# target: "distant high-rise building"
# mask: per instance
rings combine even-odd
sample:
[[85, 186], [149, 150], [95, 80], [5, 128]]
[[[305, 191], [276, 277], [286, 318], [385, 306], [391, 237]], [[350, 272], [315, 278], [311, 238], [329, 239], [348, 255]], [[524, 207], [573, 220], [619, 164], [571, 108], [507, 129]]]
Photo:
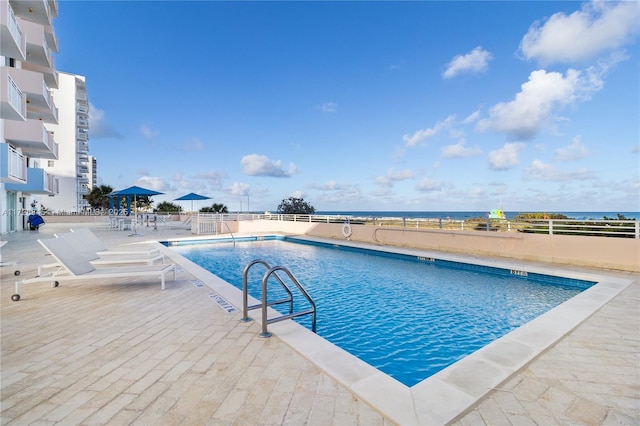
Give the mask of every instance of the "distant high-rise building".
[[59, 183], [59, 190], [57, 195], [52, 194], [46, 199], [42, 199], [42, 203], [49, 209], [58, 212], [82, 213], [90, 207], [83, 196], [90, 192], [91, 181], [90, 177], [89, 146], [89, 107], [85, 81], [85, 77], [77, 75], [59, 72], [59, 83], [58, 88], [51, 91], [59, 112], [57, 124], [46, 124], [45, 127], [53, 134], [58, 145], [58, 159], [42, 162], [45, 171], [56, 176]]

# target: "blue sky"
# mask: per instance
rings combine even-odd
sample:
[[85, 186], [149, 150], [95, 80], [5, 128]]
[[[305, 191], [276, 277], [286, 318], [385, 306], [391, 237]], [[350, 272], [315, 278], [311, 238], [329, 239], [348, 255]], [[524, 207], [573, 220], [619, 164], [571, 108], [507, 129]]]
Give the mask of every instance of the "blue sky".
[[640, 211], [640, 2], [364, 2], [62, 1], [54, 27], [59, 40], [56, 69], [86, 76], [90, 107], [90, 154], [97, 158], [99, 182], [120, 189], [136, 184], [166, 193], [152, 198], [157, 204], [193, 191], [213, 198], [194, 207], [223, 203], [231, 210], [274, 211], [282, 200], [291, 196], [303, 198], [319, 211], [351, 210], [484, 211], [502, 206], [508, 211]]

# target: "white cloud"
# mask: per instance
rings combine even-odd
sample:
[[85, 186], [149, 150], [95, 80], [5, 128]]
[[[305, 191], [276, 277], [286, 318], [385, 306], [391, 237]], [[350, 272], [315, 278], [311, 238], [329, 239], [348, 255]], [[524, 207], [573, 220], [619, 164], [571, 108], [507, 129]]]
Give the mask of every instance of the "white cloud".
[[525, 145], [522, 143], [507, 143], [500, 149], [491, 151], [488, 156], [489, 167], [494, 170], [505, 170], [517, 165], [519, 161], [519, 153]]
[[198, 138], [195, 138], [190, 141], [183, 143], [180, 149], [184, 152], [198, 152], [205, 151], [206, 147], [204, 143]]
[[392, 64], [389, 66], [389, 70], [392, 71], [394, 71], [402, 68], [406, 65], [406, 61], [404, 60], [402, 60], [397, 63]]
[[377, 177], [375, 180], [375, 184], [385, 187], [389, 187], [393, 186], [396, 181], [400, 181], [414, 178], [414, 174], [411, 170], [407, 169], [397, 172], [392, 169], [388, 170], [386, 175]]
[[291, 195], [291, 197], [297, 198], [302, 200], [306, 197], [306, 193], [302, 191], [298, 190], [296, 191], [294, 191]]
[[442, 184], [441, 184], [430, 178], [425, 178], [416, 184], [415, 189], [421, 192], [429, 192], [438, 191], [442, 189]]
[[158, 133], [157, 131], [153, 131], [149, 126], [145, 125], [141, 125], [140, 128], [140, 132], [143, 136], [144, 138], [148, 140], [152, 140]]
[[464, 124], [470, 124], [476, 121], [480, 116], [480, 112], [478, 111], [474, 111], [474, 112], [467, 116], [463, 121]]
[[225, 192], [230, 195], [239, 196], [245, 196], [249, 195], [250, 185], [246, 183], [234, 182], [231, 186], [226, 189]]
[[589, 153], [588, 149], [581, 143], [581, 136], [576, 136], [572, 141], [570, 145], [563, 147], [557, 149], [555, 155], [554, 160], [559, 161], [569, 161], [581, 159], [586, 157]]
[[160, 192], [168, 192], [173, 191], [177, 188], [174, 187], [163, 178], [159, 177], [144, 176], [137, 179], [134, 185], [153, 190]]
[[562, 107], [573, 102], [577, 99], [586, 98], [594, 91], [598, 90], [601, 86], [598, 74], [594, 72], [583, 75], [578, 71], [569, 69], [565, 76], [557, 72], [547, 72], [543, 70], [536, 70], [531, 73], [527, 82], [521, 85], [521, 90], [512, 101], [499, 103], [490, 108], [489, 118], [480, 120], [476, 128], [481, 131], [490, 130], [506, 133], [514, 139], [527, 140], [531, 139], [540, 131], [555, 107]]
[[199, 173], [193, 176], [198, 179], [204, 180], [210, 187], [218, 189], [222, 188], [225, 177], [226, 179], [226, 174], [222, 172], [208, 171], [209, 172]]
[[186, 176], [179, 172], [177, 172], [171, 177], [171, 182], [177, 186], [180, 190], [197, 192], [203, 190], [207, 189], [205, 184], [202, 180], [190, 178]]
[[417, 131], [412, 135], [405, 134], [403, 137], [406, 146], [411, 147], [415, 147], [423, 141], [428, 139], [434, 136], [443, 130], [450, 129], [455, 119], [455, 115], [449, 115], [444, 121], [440, 121], [436, 123], [434, 127], [420, 130]]
[[317, 107], [320, 111], [328, 113], [332, 113], [337, 112], [338, 108], [338, 104], [334, 102], [326, 102], [321, 104]]
[[286, 177], [289, 177], [298, 172], [297, 168], [292, 162], [290, 165], [288, 170], [284, 170], [281, 165], [281, 160], [273, 161], [263, 155], [251, 154], [244, 156], [241, 160], [241, 164], [245, 175], [252, 176]]
[[320, 186], [319, 185], [319, 189], [324, 190], [335, 190], [340, 189], [340, 186], [338, 182], [336, 181], [330, 181]]
[[581, 9], [572, 13], [568, 16], [563, 13], [557, 13], [553, 15], [543, 24], [539, 22], [534, 23], [523, 38], [520, 45], [520, 50], [526, 59], [534, 59], [544, 64], [580, 62], [593, 58], [607, 51], [619, 49], [637, 33], [640, 28], [640, 4], [636, 1], [623, 1], [619, 2], [603, 1], [593, 1], [583, 4]]
[[122, 139], [123, 135], [114, 128], [112, 126], [107, 120], [105, 111], [98, 108], [94, 105], [90, 103], [89, 106], [89, 134], [92, 139], [105, 138], [111, 138]]
[[323, 191], [337, 191], [352, 190], [353, 186], [349, 184], [342, 184], [334, 180], [332, 180], [322, 184], [316, 185], [312, 185], [313, 188]]
[[525, 171], [525, 175], [530, 178], [535, 180], [552, 181], [560, 181], [583, 180], [592, 179], [593, 177], [591, 173], [586, 169], [582, 168], [567, 172], [568, 171], [563, 171], [551, 164], [544, 163], [538, 160], [534, 160], [531, 164]]
[[465, 147], [465, 140], [460, 140], [458, 143], [451, 145], [446, 146], [442, 148], [442, 158], [454, 158], [473, 157], [481, 155], [482, 151], [480, 147], [476, 145], [475, 147], [471, 148]]
[[447, 68], [443, 73], [443, 78], [452, 78], [461, 73], [478, 72], [486, 71], [488, 68], [488, 63], [492, 58], [491, 53], [478, 46], [468, 53], [464, 55], [457, 55], [447, 64]]

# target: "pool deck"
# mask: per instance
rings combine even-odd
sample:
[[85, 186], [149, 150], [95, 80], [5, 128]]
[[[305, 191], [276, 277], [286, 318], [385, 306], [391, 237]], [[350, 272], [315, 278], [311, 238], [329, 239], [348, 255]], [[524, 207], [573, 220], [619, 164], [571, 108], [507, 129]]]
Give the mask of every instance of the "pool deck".
[[[295, 350], [298, 330], [285, 323], [269, 325], [274, 335], [267, 339], [259, 337], [260, 326], [256, 321], [242, 322], [240, 308], [233, 297], [216, 290], [217, 280], [210, 280], [198, 268], [180, 260], [176, 282], [169, 280], [163, 292], [156, 279], [70, 281], [52, 289], [46, 282], [24, 285], [20, 302], [11, 301], [16, 279], [34, 277], [39, 264], [51, 263], [51, 258], [36, 241], [68, 230], [70, 226], [89, 227], [111, 248], [151, 241], [194, 237], [179, 222], [153, 228], [139, 227], [144, 236], [129, 237], [130, 231], [113, 231], [98, 223], [67, 224], [50, 222], [37, 231], [25, 231], [2, 235], [2, 261], [18, 261], [17, 265], [1, 267], [0, 291], [0, 425], [53, 424], [76, 425], [172, 424], [191, 425], [333, 425], [452, 424], [461, 425], [640, 424], [640, 278], [638, 274], [571, 268], [578, 275], [606, 275], [615, 292], [591, 292], [591, 305], [602, 299], [594, 314], [574, 305], [577, 315], [567, 315], [565, 310], [547, 319], [562, 322], [551, 346], [532, 356], [526, 349], [538, 345], [543, 331], [512, 336], [527, 360], [523, 367], [517, 366], [522, 354], [503, 346], [483, 357], [474, 357], [465, 367], [443, 373], [450, 380], [441, 387], [415, 385], [410, 392], [418, 396], [407, 406], [398, 383], [390, 379], [359, 380], [360, 386], [350, 386], [351, 375], [369, 374], [358, 365], [341, 365], [338, 371], [327, 372], [319, 348]], [[501, 364], [514, 366], [515, 371], [487, 388], [485, 379]], [[456, 379], [483, 396], [477, 401], [468, 401], [468, 393], [450, 391]], [[529, 269], [551, 270], [557, 266], [518, 262]], [[219, 294], [238, 309], [220, 302]], [[459, 407], [468, 407], [456, 416]], [[381, 391], [380, 383], [390, 386]]]

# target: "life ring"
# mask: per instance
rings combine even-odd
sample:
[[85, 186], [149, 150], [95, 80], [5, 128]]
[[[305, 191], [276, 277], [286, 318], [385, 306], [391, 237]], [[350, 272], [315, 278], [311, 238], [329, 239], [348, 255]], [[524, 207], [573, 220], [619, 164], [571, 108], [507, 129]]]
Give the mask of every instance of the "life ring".
[[342, 227], [342, 233], [345, 238], [349, 238], [352, 234], [352, 229], [349, 223], [344, 223]]

